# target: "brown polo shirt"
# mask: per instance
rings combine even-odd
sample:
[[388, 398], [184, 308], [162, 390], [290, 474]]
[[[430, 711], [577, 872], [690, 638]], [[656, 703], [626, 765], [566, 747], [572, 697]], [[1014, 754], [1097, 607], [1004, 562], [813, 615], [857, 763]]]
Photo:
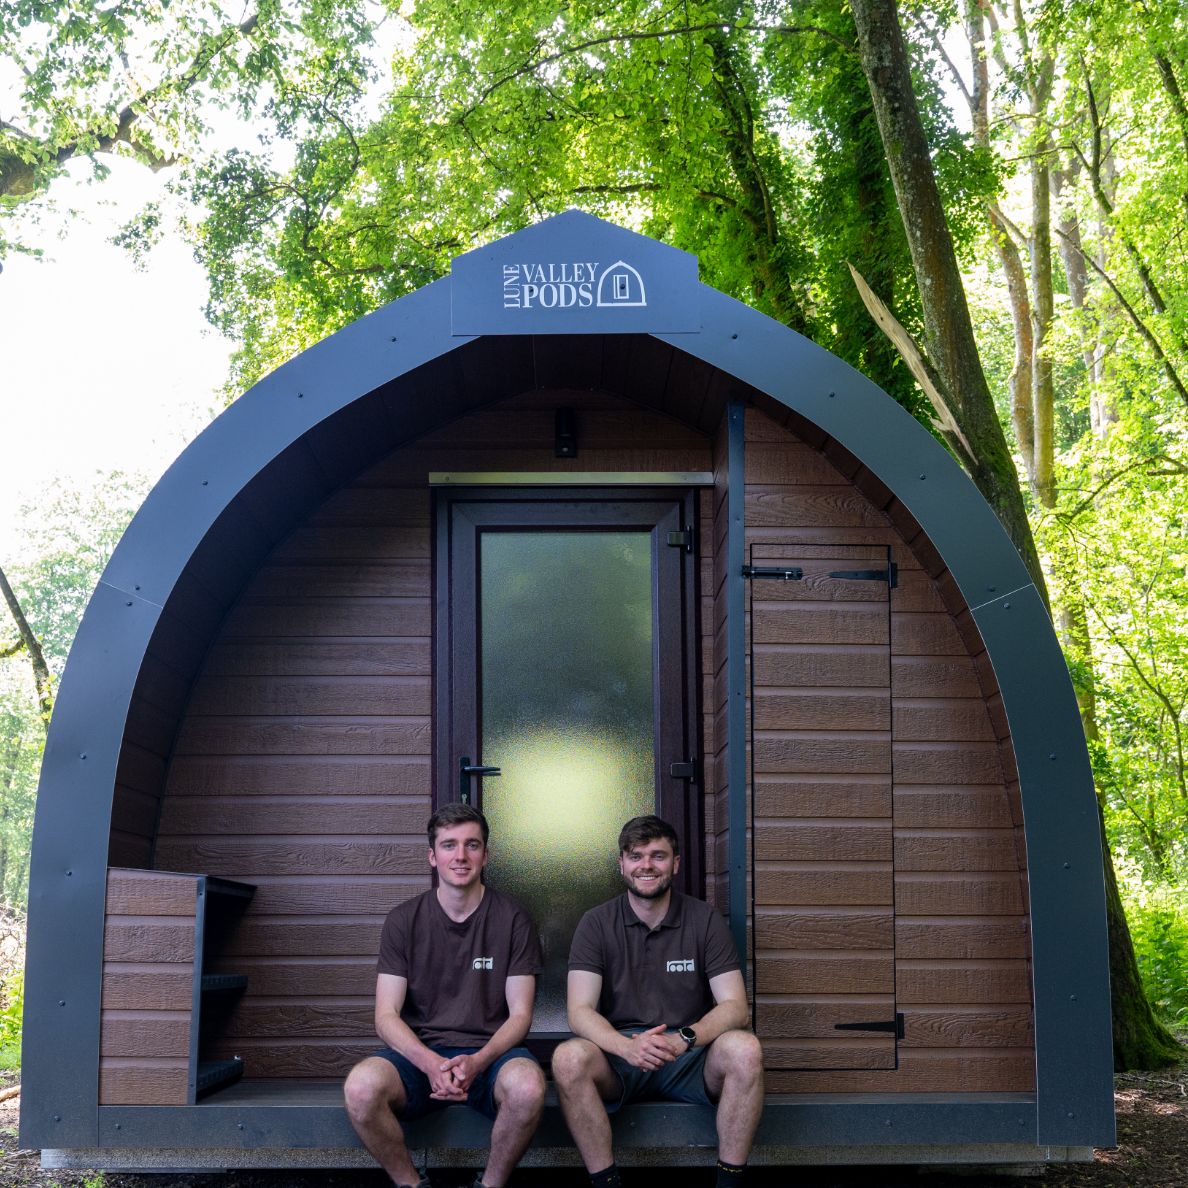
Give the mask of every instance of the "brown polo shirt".
[[536, 927], [527, 912], [515, 901], [486, 886], [480, 906], [460, 924], [445, 914], [433, 889], [390, 910], [383, 927], [377, 972], [405, 977], [408, 984], [401, 1018], [427, 1046], [481, 1047], [509, 1017], [505, 989], [507, 976], [538, 974], [541, 968], [541, 953]]
[[579, 923], [572, 942], [568, 968], [596, 973], [603, 978], [598, 1010], [616, 1029], [647, 1028], [662, 1024], [671, 1029], [692, 1025], [715, 1006], [708, 981], [722, 973], [742, 968], [725, 920], [704, 901], [673, 892], [667, 915], [653, 931], [634, 914], [625, 893], [588, 911]]

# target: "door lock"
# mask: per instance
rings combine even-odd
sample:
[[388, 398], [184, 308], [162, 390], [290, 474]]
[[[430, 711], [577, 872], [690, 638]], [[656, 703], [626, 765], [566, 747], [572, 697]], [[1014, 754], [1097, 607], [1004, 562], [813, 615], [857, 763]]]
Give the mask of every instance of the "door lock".
[[472, 764], [469, 756], [461, 756], [460, 761], [460, 799], [463, 804], [470, 804], [471, 788], [471, 777], [501, 776], [501, 767], [485, 765], [480, 762]]

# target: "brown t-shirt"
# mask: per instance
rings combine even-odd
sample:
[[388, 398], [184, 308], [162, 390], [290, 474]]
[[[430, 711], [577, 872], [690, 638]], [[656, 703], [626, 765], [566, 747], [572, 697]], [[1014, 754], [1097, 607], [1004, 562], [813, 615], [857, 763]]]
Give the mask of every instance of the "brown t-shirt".
[[509, 976], [538, 974], [542, 964], [537, 930], [529, 914], [514, 901], [485, 886], [482, 903], [463, 923], [451, 921], [431, 890], [390, 910], [383, 927], [377, 972], [406, 977], [408, 984], [401, 1018], [427, 1046], [482, 1046], [509, 1017], [504, 980]]
[[715, 1006], [708, 980], [725, 972], [741, 968], [734, 944], [724, 919], [703, 901], [673, 891], [669, 909], [660, 925], [652, 931], [632, 910], [625, 893], [588, 911], [579, 923], [571, 945], [568, 969], [595, 972], [603, 977], [598, 1011], [617, 1029], [648, 1028], [663, 1024], [671, 1030], [693, 1024]]

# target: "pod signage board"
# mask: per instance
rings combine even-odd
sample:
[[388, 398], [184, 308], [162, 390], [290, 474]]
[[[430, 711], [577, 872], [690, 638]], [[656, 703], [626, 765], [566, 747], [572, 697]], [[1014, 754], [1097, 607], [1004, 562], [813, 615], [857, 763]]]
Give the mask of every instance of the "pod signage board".
[[701, 328], [697, 257], [576, 211], [568, 211], [522, 232], [454, 259], [452, 270], [452, 334], [459, 335], [565, 333], [698, 333]]

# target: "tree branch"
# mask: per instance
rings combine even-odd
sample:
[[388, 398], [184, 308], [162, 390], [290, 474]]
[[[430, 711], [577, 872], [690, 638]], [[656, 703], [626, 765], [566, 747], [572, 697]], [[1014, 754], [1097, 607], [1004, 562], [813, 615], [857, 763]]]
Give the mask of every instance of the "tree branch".
[[1080, 244], [1072, 241], [1061, 228], [1057, 227], [1056, 232], [1076, 249], [1084, 260], [1101, 278], [1114, 295], [1137, 331], [1147, 343], [1182, 401], [1188, 406], [1188, 392], [1180, 378], [1175, 367], [1164, 351], [1153, 331], [1147, 326], [1110, 276]]
[[29, 624], [21, 606], [2, 568], [0, 568], [0, 590], [16, 624], [22, 646], [27, 650], [34, 676], [43, 728], [47, 728], [53, 705], [52, 678], [39, 640]]
[[696, 33], [713, 31], [725, 35], [735, 32], [750, 32], [761, 34], [795, 35], [813, 33], [831, 40], [847, 53], [857, 54], [856, 47], [829, 29], [813, 25], [766, 25], [725, 21], [718, 21], [663, 29], [609, 34], [570, 45], [520, 66], [499, 78], [482, 91], [474, 102], [457, 119], [463, 120], [471, 115], [495, 92], [515, 80], [549, 65], [590, 49], [639, 41], [659, 40]]

